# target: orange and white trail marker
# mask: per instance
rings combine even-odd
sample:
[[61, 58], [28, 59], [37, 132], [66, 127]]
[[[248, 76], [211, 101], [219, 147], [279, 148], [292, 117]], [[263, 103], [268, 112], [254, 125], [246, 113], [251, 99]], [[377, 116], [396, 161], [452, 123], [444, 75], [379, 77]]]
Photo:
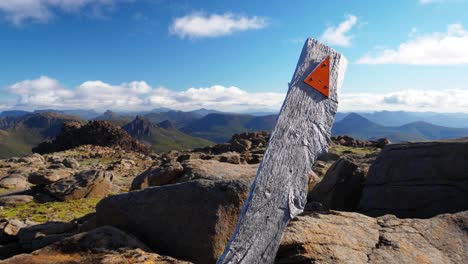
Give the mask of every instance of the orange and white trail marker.
[[327, 56], [311, 73], [304, 81], [306, 83], [327, 97], [329, 97], [330, 93], [330, 56]]

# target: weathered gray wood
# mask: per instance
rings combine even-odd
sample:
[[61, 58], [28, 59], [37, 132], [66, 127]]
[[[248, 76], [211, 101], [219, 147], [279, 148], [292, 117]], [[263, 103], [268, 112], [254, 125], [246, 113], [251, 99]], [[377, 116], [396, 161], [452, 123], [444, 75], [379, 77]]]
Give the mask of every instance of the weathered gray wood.
[[[342, 83], [347, 63], [346, 59], [339, 53], [313, 39], [308, 39], [305, 44], [283, 105], [264, 157], [251, 188], [250, 194], [243, 208], [236, 231], [232, 237], [218, 263], [273, 263], [284, 230], [289, 220], [302, 212], [306, 202], [308, 176], [318, 155], [327, 151], [331, 129], [338, 106], [337, 97], [337, 92]], [[316, 90], [305, 84], [304, 80], [326, 56], [331, 56], [330, 75], [330, 98], [326, 97]]]

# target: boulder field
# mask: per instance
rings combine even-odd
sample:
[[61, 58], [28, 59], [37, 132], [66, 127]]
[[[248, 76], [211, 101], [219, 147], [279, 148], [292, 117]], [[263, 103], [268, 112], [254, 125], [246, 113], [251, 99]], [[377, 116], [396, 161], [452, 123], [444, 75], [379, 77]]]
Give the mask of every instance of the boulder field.
[[[71, 221], [53, 221], [38, 223], [24, 219], [0, 219], [0, 258], [6, 263], [201, 263], [206, 264], [215, 263], [234, 230], [252, 181], [268, 141], [268, 135], [264, 133], [245, 133], [236, 136], [228, 143], [200, 149], [166, 153], [160, 156], [152, 156], [148, 161], [143, 157], [133, 163], [131, 157], [120, 157], [122, 161], [111, 163], [97, 173], [88, 172], [95, 167], [80, 170], [84, 161], [77, 159], [79, 165], [61, 161], [60, 172], [54, 177], [47, 171], [51, 165], [42, 165], [43, 170], [8, 167], [10, 172], [16, 171], [27, 180], [34, 177], [42, 192], [46, 192], [60, 202], [64, 196], [54, 196], [47, 190], [55, 185], [66, 194], [71, 190], [80, 190], [75, 185], [85, 186], [88, 178], [109, 179], [108, 173], [113, 173], [113, 184], [118, 184], [121, 190], [126, 183], [131, 192], [122, 191], [103, 199], [96, 205], [96, 212]], [[308, 202], [305, 212], [289, 223], [274, 262], [279, 264], [296, 263], [468, 263], [468, 196], [466, 184], [468, 180], [468, 144], [466, 140], [442, 142], [391, 144], [386, 140], [360, 141], [344, 136], [333, 138], [329, 152], [318, 159], [310, 176]], [[133, 169], [138, 169], [139, 173], [131, 177], [124, 176]], [[50, 157], [37, 161], [40, 157], [36, 154], [34, 162], [47, 163]], [[19, 193], [11, 201], [24, 199]], [[9, 199], [4, 199], [5, 207], [9, 206]], [[74, 171], [71, 176], [65, 173], [69, 170]]]

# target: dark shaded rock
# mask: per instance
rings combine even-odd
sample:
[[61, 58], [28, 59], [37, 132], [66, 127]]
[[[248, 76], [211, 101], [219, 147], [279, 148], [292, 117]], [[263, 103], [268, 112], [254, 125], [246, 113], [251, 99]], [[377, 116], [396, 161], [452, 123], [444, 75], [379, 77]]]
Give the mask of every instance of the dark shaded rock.
[[468, 259], [468, 212], [463, 212], [451, 215], [447, 214], [428, 219], [399, 219], [394, 216], [389, 215], [377, 218], [372, 218], [356, 213], [352, 213], [331, 211], [327, 213], [305, 213], [291, 221], [283, 236], [282, 242], [277, 255], [275, 263], [279, 264], [296, 263], [461, 263], [466, 263]]
[[46, 246], [62, 239], [73, 234], [76, 230], [77, 225], [75, 223], [59, 222], [46, 222], [48, 223], [34, 225], [26, 227], [20, 229], [17, 235], [18, 240], [24, 250], [35, 250]]
[[71, 236], [36, 251], [30, 254], [23, 254], [15, 256], [6, 260], [1, 263], [10, 264], [26, 263], [37, 264], [43, 264], [58, 263], [62, 264], [93, 263], [112, 264], [117, 263], [121, 264], [134, 263], [175, 264], [189, 263], [152, 253], [145, 245], [135, 238], [113, 227], [105, 226], [91, 231]]
[[374, 145], [375, 147], [383, 149], [386, 146], [390, 144], [391, 144], [390, 140], [386, 138], [381, 138], [377, 140]]
[[76, 159], [72, 158], [65, 158], [63, 161], [64, 166], [68, 168], [75, 169], [79, 168], [80, 164], [79, 163]]
[[331, 141], [335, 144], [344, 146], [353, 147], [369, 147], [374, 145], [376, 143], [375, 142], [367, 140], [362, 140], [356, 139], [346, 135], [338, 135], [340, 136], [331, 137]]
[[49, 185], [44, 188], [45, 191], [60, 200], [72, 200], [84, 198], [102, 198], [107, 196], [111, 193], [112, 189], [113, 173], [105, 171], [91, 170], [83, 171], [69, 178], [62, 179]]
[[6, 259], [13, 256], [17, 255], [23, 252], [23, 250], [20, 244], [18, 243], [9, 243], [11, 244], [0, 245], [0, 260]]
[[222, 253], [227, 242], [235, 229], [241, 209], [249, 191], [249, 184], [242, 181], [216, 181], [198, 180], [184, 183], [145, 189], [141, 191], [107, 197], [99, 202], [97, 206], [97, 220], [98, 226], [105, 225], [112, 225], [135, 235], [157, 252], [178, 258], [192, 261], [198, 263], [214, 263]]
[[341, 157], [338, 154], [334, 153], [327, 152], [323, 154], [318, 156], [317, 160], [326, 162], [331, 161], [335, 161], [339, 159]]
[[345, 211], [354, 211], [357, 209], [361, 195], [365, 178], [365, 174], [358, 164], [347, 158], [341, 158], [332, 165], [323, 178], [311, 191], [308, 196], [308, 201], [319, 202], [322, 204], [325, 209], [329, 209]]
[[371, 167], [366, 181], [359, 207], [363, 213], [374, 216], [389, 214], [394, 214], [400, 217], [412, 217], [425, 218], [444, 213], [450, 213], [468, 210], [468, 142], [454, 142], [412, 143], [388, 145], [382, 151]]
[[76, 221], [78, 225], [78, 232], [87, 232], [92, 230], [96, 228], [97, 226], [97, 222], [96, 213], [90, 213], [76, 220]]
[[70, 149], [85, 145], [93, 145], [109, 147], [118, 146], [125, 150], [145, 153], [149, 153], [150, 149], [133, 138], [125, 131], [119, 127], [115, 126], [108, 122], [104, 121], [89, 121], [87, 124], [83, 125], [77, 122], [70, 122], [64, 124], [61, 131], [53, 141], [44, 142], [32, 149], [33, 152], [42, 154], [56, 152]]

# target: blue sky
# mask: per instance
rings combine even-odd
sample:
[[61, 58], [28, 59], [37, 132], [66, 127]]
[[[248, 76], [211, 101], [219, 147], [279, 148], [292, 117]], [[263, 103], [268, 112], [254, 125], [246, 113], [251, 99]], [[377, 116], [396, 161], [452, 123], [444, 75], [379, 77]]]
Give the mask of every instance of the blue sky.
[[149, 109], [161, 106], [185, 110], [203, 107], [233, 111], [249, 109], [279, 109], [306, 37], [320, 39], [344, 54], [350, 62], [341, 95], [340, 109], [344, 111], [399, 110], [449, 112], [468, 112], [468, 1], [460, 0], [326, 1], [239, 1], [101, 0], [0, 0], [0, 109], [75, 108], [113, 109], [118, 110]]

